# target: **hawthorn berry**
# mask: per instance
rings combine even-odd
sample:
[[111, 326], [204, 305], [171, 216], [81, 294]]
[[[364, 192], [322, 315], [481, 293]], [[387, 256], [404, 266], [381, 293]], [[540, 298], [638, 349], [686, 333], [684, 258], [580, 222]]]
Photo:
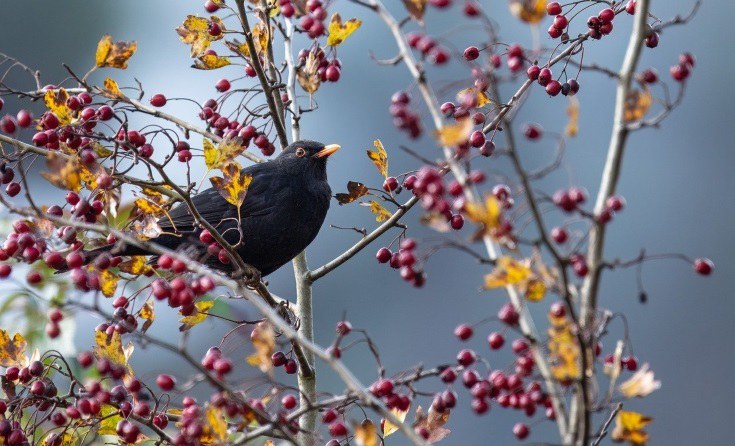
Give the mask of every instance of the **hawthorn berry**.
[[465, 49], [463, 54], [464, 54], [465, 59], [469, 61], [472, 61], [478, 58], [480, 54], [479, 49], [475, 46], [470, 46]]
[[473, 334], [473, 328], [468, 324], [461, 324], [456, 327], [454, 331], [454, 335], [458, 338], [463, 341], [468, 340]]
[[710, 259], [706, 258], [697, 258], [693, 263], [693, 268], [698, 274], [706, 276], [711, 274], [714, 268], [714, 264]]
[[547, 4], [546, 8], [547, 14], [552, 16], [556, 16], [562, 13], [562, 8], [559, 2], [551, 2]]
[[175, 379], [171, 376], [167, 374], [159, 374], [156, 379], [156, 383], [162, 390], [167, 391], [172, 390], [175, 386]]
[[495, 350], [502, 348], [505, 342], [505, 338], [502, 334], [497, 332], [492, 332], [488, 337], [488, 342], [490, 349]]
[[160, 94], [155, 94], [151, 97], [150, 102], [151, 105], [155, 107], [162, 107], [167, 104], [167, 99], [164, 95], [159, 93]]

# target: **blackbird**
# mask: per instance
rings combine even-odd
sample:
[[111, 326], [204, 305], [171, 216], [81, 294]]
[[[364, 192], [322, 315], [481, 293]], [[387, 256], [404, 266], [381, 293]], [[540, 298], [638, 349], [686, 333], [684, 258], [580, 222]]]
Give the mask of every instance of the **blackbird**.
[[[253, 175], [239, 214], [236, 207], [225, 200], [215, 188], [209, 188], [192, 197], [192, 201], [198, 213], [220, 233], [227, 242], [234, 246], [243, 261], [258, 269], [264, 277], [291, 260], [314, 240], [322, 225], [330, 203], [331, 191], [327, 181], [326, 164], [327, 158], [339, 149], [339, 144], [325, 145], [315, 141], [304, 140], [294, 142], [284, 149], [278, 157], [270, 161], [249, 166], [242, 170], [242, 174]], [[216, 269], [230, 271], [233, 267], [219, 260], [217, 255], [208, 254], [207, 246], [198, 240], [202, 229], [198, 227], [186, 204], [179, 204], [158, 222], [164, 233], [149, 241], [173, 250], [185, 247], [194, 252], [201, 261]], [[115, 255], [153, 255], [150, 251], [129, 245], [105, 246], [91, 252], [92, 259], [101, 252], [108, 251]]]

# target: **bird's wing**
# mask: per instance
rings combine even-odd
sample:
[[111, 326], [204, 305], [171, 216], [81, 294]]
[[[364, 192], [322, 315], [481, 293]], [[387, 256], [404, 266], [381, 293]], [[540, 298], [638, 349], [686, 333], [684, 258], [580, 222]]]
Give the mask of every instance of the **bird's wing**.
[[[269, 190], [273, 181], [273, 176], [270, 169], [265, 169], [262, 164], [250, 166], [242, 172], [254, 176], [246, 194], [241, 210], [240, 217], [244, 219], [270, 214], [275, 202], [269, 199], [270, 195]], [[237, 218], [237, 209], [223, 198], [215, 188], [209, 188], [192, 197], [192, 203], [203, 219], [216, 227], [218, 223], [226, 219]], [[195, 226], [194, 219], [185, 203], [181, 203], [175, 207], [165, 216], [159, 220], [159, 224], [164, 232], [188, 232], [193, 230]]]

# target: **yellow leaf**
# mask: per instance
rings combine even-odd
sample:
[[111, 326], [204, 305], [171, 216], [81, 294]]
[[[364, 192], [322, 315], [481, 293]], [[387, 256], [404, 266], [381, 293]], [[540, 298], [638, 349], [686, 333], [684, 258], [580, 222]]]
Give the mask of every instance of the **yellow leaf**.
[[275, 333], [271, 324], [267, 320], [257, 324], [251, 333], [250, 339], [256, 352], [246, 358], [248, 364], [259, 368], [264, 373], [268, 372], [273, 368], [271, 357], [275, 350]]
[[99, 272], [100, 288], [103, 295], [107, 297], [112, 297], [115, 293], [119, 279], [120, 278], [107, 269]]
[[185, 331], [198, 324], [202, 322], [206, 319], [208, 315], [208, 311], [214, 306], [214, 301], [201, 301], [195, 303], [195, 309], [193, 313], [188, 316], [183, 317], [178, 321], [182, 324], [179, 329], [181, 331]]
[[460, 120], [455, 123], [443, 126], [440, 130], [434, 131], [435, 136], [438, 140], [441, 146], [446, 147], [453, 147], [464, 143], [468, 140], [473, 128], [473, 123], [471, 119], [467, 118]]
[[542, 300], [545, 295], [546, 291], [546, 287], [545, 283], [541, 280], [537, 278], [530, 278], [525, 284], [524, 289], [524, 293], [526, 298], [531, 301], [537, 302]]
[[655, 380], [653, 371], [649, 370], [649, 364], [645, 363], [626, 381], [620, 384], [619, 388], [621, 393], [627, 398], [640, 397], [644, 397], [656, 390], [660, 388], [662, 382]]
[[648, 433], [643, 430], [653, 419], [636, 412], [620, 410], [616, 418], [616, 424], [611, 435], [612, 439], [617, 442], [627, 441], [633, 446], [644, 446], [649, 438]]
[[128, 61], [137, 49], [137, 43], [120, 41], [113, 43], [110, 35], [105, 35], [99, 42], [97, 47], [95, 61], [96, 67], [109, 67], [122, 69], [126, 69]]
[[572, 331], [571, 322], [565, 317], [557, 318], [549, 316], [551, 325], [548, 331], [549, 338], [548, 341], [549, 357], [552, 374], [558, 381], [564, 382], [576, 379], [582, 375], [578, 364], [580, 352], [576, 339]]
[[388, 158], [387, 153], [381, 141], [376, 139], [374, 142], [374, 144], [376, 151], [367, 150], [367, 154], [371, 161], [375, 164], [379, 171], [384, 177], [388, 177]]
[[100, 411], [100, 419], [99, 428], [97, 432], [98, 435], [117, 435], [116, 428], [118, 422], [123, 419], [119, 414], [119, 410], [113, 406], [106, 404], [102, 404]]
[[578, 135], [579, 125], [579, 111], [580, 107], [578, 99], [574, 96], [569, 96], [569, 104], [566, 110], [567, 114], [569, 118], [567, 125], [565, 129], [565, 134], [571, 137]]
[[488, 104], [491, 104], [492, 102], [485, 92], [474, 87], [470, 87], [462, 90], [457, 93], [457, 98], [458, 102], [462, 103], [466, 102], [462, 98], [469, 94], [468, 98], [473, 98], [472, 102], [476, 102], [476, 107], [479, 108], [483, 107]]
[[484, 232], [489, 232], [500, 224], [501, 208], [496, 198], [492, 195], [488, 194], [485, 198], [484, 203], [467, 202], [464, 209], [467, 216], [470, 220], [482, 226]]
[[105, 331], [95, 331], [95, 341], [96, 345], [94, 349], [96, 356], [101, 358], [105, 358], [117, 365], [127, 367], [129, 370], [128, 361], [133, 351], [133, 346], [131, 342], [124, 348], [123, 348], [121, 336], [118, 331], [113, 332], [112, 336], [108, 336]]
[[303, 66], [297, 68], [297, 79], [302, 89], [311, 95], [317, 91], [320, 85], [321, 81], [318, 71], [320, 61], [315, 51], [310, 51]]
[[354, 430], [354, 441], [357, 446], [377, 446], [378, 440], [377, 430], [375, 425], [370, 419], [366, 419], [359, 424], [355, 423]]
[[338, 193], [334, 196], [337, 198], [339, 204], [342, 205], [351, 203], [355, 201], [361, 197], [367, 195], [369, 192], [367, 188], [364, 184], [359, 182], [349, 181], [347, 185], [348, 193]]
[[332, 17], [328, 29], [327, 46], [338, 46], [357, 29], [361, 26], [362, 23], [360, 19], [353, 18], [343, 23], [341, 17], [337, 12]]
[[[384, 438], [396, 432], [400, 428], [396, 425], [395, 425], [386, 419], [382, 424], [383, 436]], [[400, 409], [396, 408], [391, 409], [391, 413], [398, 418], [399, 421], [404, 422], [410, 407], [405, 411], [401, 411]]]
[[155, 319], [154, 303], [153, 299], [149, 298], [140, 309], [139, 314], [140, 317], [145, 320], [145, 321], [141, 329], [142, 332], [146, 332]]
[[485, 288], [490, 289], [512, 285], [516, 285], [525, 282], [531, 276], [532, 272], [526, 262], [520, 262], [509, 256], [503, 256], [497, 259], [495, 267], [491, 273], [485, 276]]
[[70, 124], [72, 116], [72, 112], [67, 105], [67, 101], [69, 97], [68, 93], [63, 87], [57, 90], [49, 89], [44, 95], [44, 102], [46, 106], [58, 119], [61, 127], [62, 126]]
[[432, 405], [429, 409], [428, 416], [423, 410], [421, 406], [418, 406], [416, 411], [414, 425], [414, 429], [426, 429], [429, 433], [428, 438], [426, 438], [427, 443], [435, 443], [440, 441], [446, 437], [451, 431], [443, 427], [448, 420], [450, 413], [448, 409], [443, 412], [437, 412]]
[[527, 23], [534, 24], [539, 23], [547, 14], [546, 10], [547, 2], [546, 0], [511, 0], [509, 6], [512, 14], [521, 20]]
[[76, 192], [80, 191], [82, 186], [82, 179], [80, 174], [84, 171], [78, 157], [76, 155], [64, 158], [56, 152], [51, 151], [47, 153], [46, 164], [49, 172], [42, 172], [41, 175], [53, 185], [62, 189], [69, 190]]
[[[224, 414], [221, 409], [211, 405], [206, 408], [206, 423], [204, 432], [200, 438], [200, 442], [204, 444], [209, 444], [213, 443], [218, 444], [222, 444], [227, 438], [227, 428], [228, 426]], [[206, 437], [211, 437], [212, 441], [205, 441]]]
[[182, 42], [191, 45], [191, 57], [197, 57], [210, 47], [211, 42], [219, 40], [224, 36], [224, 32], [213, 37], [208, 31], [210, 23], [219, 25], [222, 30], [226, 30], [224, 24], [219, 17], [212, 15], [210, 19], [189, 15], [184, 21], [182, 25], [176, 29]]
[[240, 207], [244, 201], [247, 191], [252, 180], [252, 175], [248, 174], [242, 174], [238, 163], [231, 162], [221, 169], [225, 178], [216, 176], [209, 178], [212, 184], [226, 201], [235, 206]]
[[108, 77], [104, 81], [104, 88], [108, 93], [114, 97], [118, 97], [121, 98], [125, 96], [120, 89], [116, 81]]
[[646, 115], [652, 103], [652, 96], [650, 91], [647, 86], [644, 85], [642, 90], [636, 89], [632, 89], [628, 94], [625, 105], [624, 114], [624, 122], [632, 122], [640, 120]]
[[382, 222], [388, 219], [392, 216], [392, 213], [379, 203], [375, 200], [372, 200], [368, 203], [359, 203], [364, 206], [369, 206], [372, 213], [376, 214], [376, 222]]
[[133, 256], [128, 260], [119, 264], [118, 268], [123, 272], [134, 275], [141, 275], [146, 273], [151, 270], [151, 266], [147, 265], [147, 261], [145, 256]]
[[[61, 432], [50, 432], [39, 442], [39, 446], [74, 446], [79, 443], [79, 439], [76, 433], [72, 429], [68, 429]], [[112, 434], [116, 435], [113, 429]]]
[[411, 17], [418, 22], [422, 22], [424, 16], [427, 3], [427, 0], [403, 0], [404, 5], [408, 12]]
[[140, 213], [147, 214], [154, 216], [160, 216], [166, 213], [166, 208], [170, 203], [170, 199], [159, 192], [148, 188], [143, 188], [142, 191], [143, 195], [136, 199], [134, 203], [136, 208], [134, 212], [136, 214]]
[[27, 347], [27, 343], [23, 336], [19, 333], [15, 333], [12, 340], [6, 330], [0, 328], [0, 366], [6, 367], [15, 366], [22, 367], [28, 364], [28, 359], [24, 352]]
[[226, 139], [219, 143], [217, 147], [209, 140], [205, 138], [203, 142], [203, 148], [205, 163], [208, 169], [220, 169], [228, 164], [243, 152], [245, 148], [236, 140], [230, 139]]
[[219, 56], [215, 54], [205, 54], [200, 56], [199, 56], [192, 66], [194, 68], [205, 70], [211, 70], [221, 68], [229, 65], [232, 63], [228, 57]]

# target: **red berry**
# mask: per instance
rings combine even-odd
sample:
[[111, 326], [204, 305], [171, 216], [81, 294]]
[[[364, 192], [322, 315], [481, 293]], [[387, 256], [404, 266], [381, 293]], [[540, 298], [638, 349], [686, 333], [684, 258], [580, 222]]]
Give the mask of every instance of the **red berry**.
[[568, 234], [565, 228], [561, 227], [556, 227], [551, 230], [551, 236], [553, 240], [557, 243], [562, 244], [566, 242], [568, 238]]
[[531, 140], [535, 140], [541, 137], [543, 132], [541, 127], [537, 124], [533, 123], [529, 123], [524, 126], [523, 130], [526, 137]]
[[598, 14], [598, 17], [601, 21], [603, 24], [612, 22], [615, 17], [615, 13], [611, 8], [607, 8], [603, 10]]
[[161, 107], [167, 104], [167, 98], [162, 94], [156, 94], [152, 96], [149, 103], [155, 107]]
[[694, 269], [698, 274], [706, 276], [711, 274], [714, 268], [714, 264], [710, 259], [706, 258], [696, 258], [693, 264]]
[[387, 177], [383, 184], [383, 189], [388, 192], [392, 192], [398, 189], [399, 185], [398, 180], [394, 177]]
[[505, 339], [503, 335], [497, 332], [492, 332], [488, 337], [488, 341], [489, 347], [493, 350], [497, 350], [503, 347], [504, 343], [505, 343]]
[[346, 436], [348, 432], [346, 426], [341, 422], [337, 421], [329, 425], [328, 430], [329, 428], [329, 432], [332, 437], [341, 437]]
[[629, 371], [636, 371], [638, 367], [638, 364], [636, 358], [632, 356], [628, 356], [630, 357], [625, 357], [621, 359], [621, 364], [625, 366]]
[[487, 412], [490, 408], [490, 406], [485, 399], [475, 398], [472, 401], [471, 406], [474, 412], [478, 414], [479, 415], [481, 415]]
[[549, 312], [550, 315], [555, 318], [560, 318], [564, 317], [566, 313], [566, 309], [564, 305], [560, 302], [556, 302], [551, 305]]
[[635, 14], [636, 5], [636, 1], [634, 0], [629, 0], [629, 2], [627, 3], [625, 8], [627, 13], [631, 15]]
[[215, 84], [215, 88], [220, 92], [225, 92], [229, 90], [231, 86], [229, 80], [225, 79], [221, 79]]
[[551, 96], [556, 96], [561, 92], [562, 88], [561, 84], [557, 81], [555, 80], [551, 80], [546, 86], [545, 88], [547, 93]]
[[552, 2], [548, 4], [547, 3], [546, 9], [548, 14], [554, 16], [558, 15], [562, 13], [562, 8], [559, 2]]
[[285, 409], [290, 410], [295, 408], [297, 404], [297, 399], [293, 394], [289, 394], [284, 396], [281, 400], [281, 404]]
[[473, 330], [471, 326], [467, 324], [461, 324], [456, 327], [454, 331], [454, 335], [463, 341], [468, 340], [473, 334]]
[[165, 391], [169, 391], [173, 389], [175, 385], [175, 379], [171, 376], [167, 374], [159, 374], [156, 379], [156, 383], [161, 389]]
[[533, 80], [537, 80], [539, 76], [541, 69], [538, 65], [531, 65], [527, 70], [528, 79]]
[[655, 48], [658, 46], [659, 42], [659, 34], [655, 32], [651, 32], [651, 34], [646, 38], [645, 43], [647, 47], [651, 48]]
[[525, 423], [521, 423], [519, 422], [514, 425], [513, 429], [513, 433], [518, 439], [522, 440], [526, 438], [527, 438], [530, 433], [530, 429], [529, 428]]
[[476, 361], [476, 354], [472, 350], [468, 349], [463, 349], [458, 353], [457, 358], [457, 362], [461, 365], [466, 367], [472, 364]]
[[558, 29], [562, 30], [568, 26], [568, 19], [563, 15], [558, 15], [554, 18], [553, 25], [554, 27]]
[[387, 263], [391, 258], [392, 254], [390, 250], [386, 247], [381, 247], [376, 254], [376, 259], [377, 259], [379, 263]]
[[464, 56], [466, 60], [470, 61], [474, 60], [478, 58], [480, 54], [479, 49], [475, 46], [471, 46], [467, 48], [466, 48], [464, 52]]

